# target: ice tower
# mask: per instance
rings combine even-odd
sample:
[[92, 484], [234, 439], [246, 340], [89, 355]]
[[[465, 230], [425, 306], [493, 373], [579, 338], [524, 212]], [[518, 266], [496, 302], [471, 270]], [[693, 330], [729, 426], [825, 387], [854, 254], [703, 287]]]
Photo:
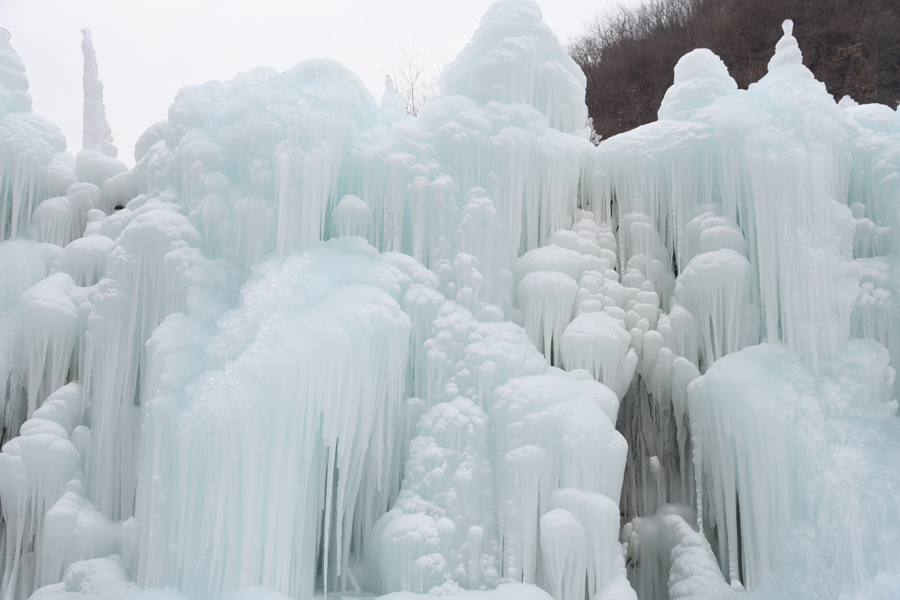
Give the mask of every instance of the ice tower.
[[900, 196], [900, 116], [885, 106], [838, 106], [805, 67], [789, 21], [764, 79], [740, 91], [719, 57], [700, 49], [681, 58], [656, 122], [593, 146], [584, 103], [585, 78], [546, 25], [532, 0], [504, 0], [492, 5], [469, 44], [443, 73], [442, 96], [408, 117], [390, 81], [379, 103], [345, 67], [328, 59], [307, 60], [282, 73], [265, 68], [179, 91], [165, 121], [151, 125], [136, 144], [133, 170], [116, 161], [90, 31], [84, 30], [85, 146], [74, 160], [55, 126], [31, 113], [24, 67], [0, 29], [0, 184], [0, 442], [0, 600], [61, 598], [74, 593], [93, 598], [412, 598], [422, 594], [491, 599], [614, 600], [684, 598], [889, 598], [900, 593], [900, 424], [895, 396], [897, 243], [893, 235]]

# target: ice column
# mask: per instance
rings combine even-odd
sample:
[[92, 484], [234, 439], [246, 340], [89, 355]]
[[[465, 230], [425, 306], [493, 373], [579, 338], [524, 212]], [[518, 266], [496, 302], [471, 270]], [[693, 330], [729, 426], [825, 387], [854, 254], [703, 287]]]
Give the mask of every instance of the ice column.
[[113, 144], [111, 129], [106, 119], [105, 107], [103, 103], [103, 85], [99, 78], [96, 56], [93, 46], [90, 29], [84, 27], [81, 31], [83, 37], [82, 44], [82, 49], [84, 57], [84, 68], [83, 81], [84, 95], [83, 118], [83, 140], [82, 145], [84, 149], [100, 151], [114, 159], [118, 151]]

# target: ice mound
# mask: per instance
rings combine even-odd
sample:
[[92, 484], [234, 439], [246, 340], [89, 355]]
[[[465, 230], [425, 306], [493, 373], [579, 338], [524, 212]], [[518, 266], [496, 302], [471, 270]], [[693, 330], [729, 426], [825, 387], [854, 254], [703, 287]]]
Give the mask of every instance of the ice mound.
[[11, 33], [5, 29], [0, 28], [0, 65], [2, 65], [2, 76], [0, 76], [0, 105], [2, 105], [4, 115], [13, 112], [26, 112], [31, 110], [32, 99], [27, 92], [28, 82], [24, 63], [10, 44]]
[[27, 92], [28, 82], [24, 64], [10, 44], [11, 34], [0, 27], [0, 148], [0, 241], [27, 234], [33, 211], [43, 199], [63, 193], [68, 185], [75, 182], [74, 163], [70, 154], [66, 153], [66, 140], [55, 124], [31, 111], [31, 99]]
[[165, 126], [155, 126], [141, 137], [139, 145], [150, 144], [134, 169], [137, 191], [153, 196], [166, 189], [177, 190], [186, 213], [204, 234], [203, 250], [212, 258], [225, 258], [247, 268], [273, 250], [286, 252], [325, 236], [331, 210], [338, 201], [341, 167], [358, 132], [374, 123], [376, 104], [357, 77], [332, 60], [309, 60], [280, 75], [268, 69], [258, 68], [227, 83], [212, 83], [181, 89]]
[[458, 94], [473, 99], [480, 105], [493, 101], [509, 104], [522, 103], [532, 105], [547, 117], [552, 127], [567, 133], [573, 133], [584, 128], [587, 118], [586, 108], [583, 101], [586, 80], [584, 75], [558, 42], [555, 36], [543, 21], [540, 9], [532, 0], [517, 0], [496, 3], [489, 8], [471, 41], [447, 68], [442, 77], [442, 89], [445, 94]]
[[658, 113], [659, 119], [688, 120], [700, 109], [711, 104], [721, 97], [736, 93], [738, 89], [737, 84], [729, 74], [727, 68], [720, 58], [707, 49], [697, 49], [683, 56], [675, 66], [673, 85], [666, 92]]

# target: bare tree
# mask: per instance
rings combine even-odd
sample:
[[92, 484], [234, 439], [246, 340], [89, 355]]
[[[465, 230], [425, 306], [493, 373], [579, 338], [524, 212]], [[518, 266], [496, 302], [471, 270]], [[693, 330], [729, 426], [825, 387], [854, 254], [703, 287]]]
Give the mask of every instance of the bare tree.
[[402, 47], [400, 49], [402, 57], [391, 69], [390, 76], [397, 88], [400, 95], [405, 100], [407, 113], [416, 116], [422, 104], [436, 98], [440, 95], [440, 74], [443, 69], [443, 62], [439, 60], [429, 63], [424, 52], [417, 52], [414, 45], [408, 50]]

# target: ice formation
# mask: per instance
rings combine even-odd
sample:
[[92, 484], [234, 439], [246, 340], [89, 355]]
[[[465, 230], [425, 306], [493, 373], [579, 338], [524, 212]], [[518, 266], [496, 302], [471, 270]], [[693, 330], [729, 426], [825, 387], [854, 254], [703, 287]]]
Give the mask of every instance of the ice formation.
[[834, 101], [806, 69], [789, 21], [763, 79], [740, 91], [719, 57], [700, 49], [681, 58], [656, 122], [593, 146], [584, 101], [585, 81], [529, 0], [504, 0], [490, 7], [472, 41], [444, 72], [443, 95], [409, 117], [389, 79], [379, 104], [343, 66], [327, 59], [307, 60], [282, 74], [265, 68], [179, 91], [167, 120], [151, 125], [136, 143], [133, 170], [116, 161], [89, 30], [84, 30], [85, 145], [74, 159], [57, 128], [32, 112], [24, 66], [0, 29], [0, 548], [0, 598], [263, 598], [464, 596], [473, 600], [662, 600], [668, 598], [888, 598], [900, 595], [900, 437], [895, 385], [898, 358], [896, 224], [900, 194], [900, 116], [889, 107]]
[[84, 150], [100, 150], [114, 158], [117, 152], [112, 144], [113, 140], [111, 130], [106, 118], [102, 95], [103, 85], [99, 78], [98, 67], [90, 30], [84, 27], [81, 31], [83, 37], [82, 46], [84, 57], [84, 68], [83, 81], [84, 97], [83, 120], [83, 138], [82, 145]]

